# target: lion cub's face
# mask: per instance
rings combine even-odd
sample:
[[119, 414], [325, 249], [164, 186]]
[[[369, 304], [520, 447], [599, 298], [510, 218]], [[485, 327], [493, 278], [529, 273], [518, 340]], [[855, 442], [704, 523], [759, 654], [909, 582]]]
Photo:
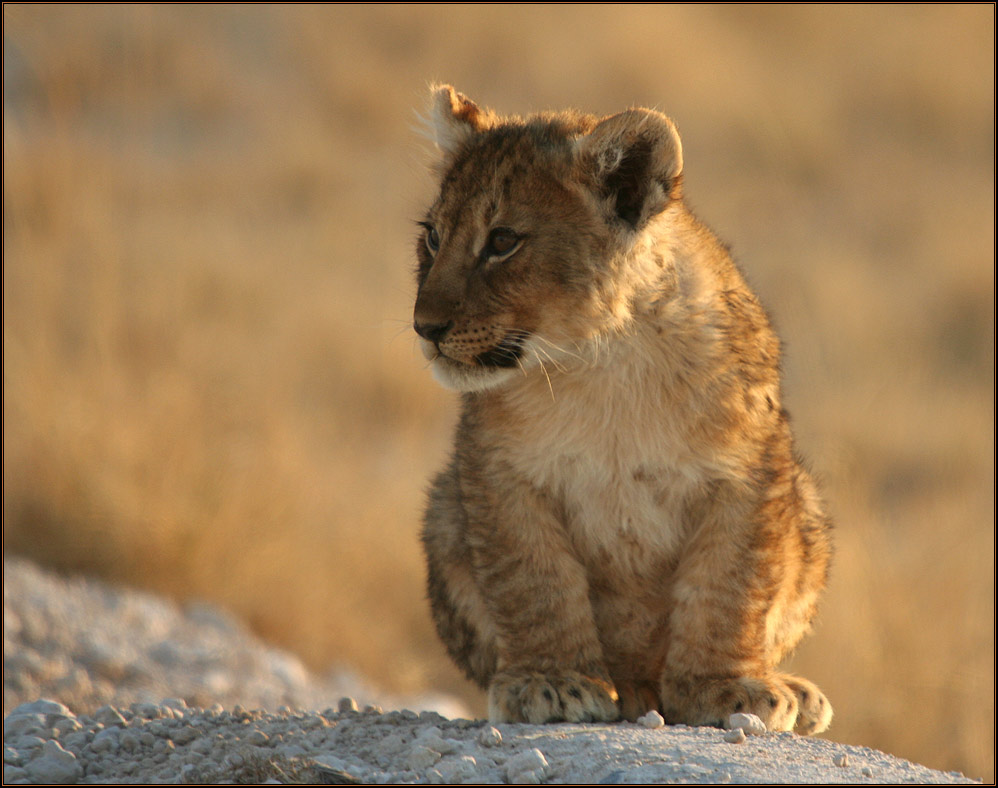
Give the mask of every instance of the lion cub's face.
[[560, 369], [586, 355], [586, 344], [609, 326], [620, 306], [614, 302], [621, 258], [650, 218], [663, 209], [673, 195], [680, 167], [678, 139], [670, 121], [652, 113], [627, 113], [602, 121], [589, 116], [569, 115], [545, 116], [526, 121], [498, 119], [446, 86], [435, 91], [434, 118], [438, 144], [443, 152], [440, 193], [423, 221], [417, 248], [419, 285], [413, 324], [438, 381], [451, 388], [470, 392], [495, 386], [544, 362]]

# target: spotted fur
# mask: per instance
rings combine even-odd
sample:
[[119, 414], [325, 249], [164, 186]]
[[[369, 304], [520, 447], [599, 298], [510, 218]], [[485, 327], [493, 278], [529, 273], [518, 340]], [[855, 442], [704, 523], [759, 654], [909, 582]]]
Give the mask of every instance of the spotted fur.
[[831, 555], [829, 522], [809, 474], [797, 459], [780, 393], [779, 343], [765, 312], [721, 243], [682, 203], [682, 145], [672, 121], [657, 112], [636, 108], [604, 119], [572, 112], [502, 119], [445, 85], [433, 89], [432, 123], [439, 150], [439, 192], [420, 225], [414, 326], [437, 379], [463, 394], [453, 458], [432, 485], [422, 535], [428, 563], [429, 596], [437, 629], [455, 661], [488, 692], [492, 721], [611, 720], [659, 709], [669, 723], [721, 725], [737, 710], [758, 714], [771, 729], [818, 733], [830, 723], [832, 707], [813, 683], [777, 671], [779, 663], [809, 628]]

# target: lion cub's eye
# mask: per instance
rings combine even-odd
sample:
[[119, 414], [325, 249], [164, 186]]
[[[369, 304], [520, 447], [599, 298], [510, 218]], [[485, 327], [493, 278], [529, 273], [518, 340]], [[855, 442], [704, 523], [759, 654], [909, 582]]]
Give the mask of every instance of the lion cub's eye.
[[492, 229], [485, 247], [483, 256], [487, 259], [502, 259], [511, 255], [518, 249], [522, 242], [522, 238], [512, 230], [504, 227]]
[[435, 227], [424, 225], [426, 228], [425, 242], [428, 249], [431, 253], [435, 253], [439, 250], [440, 240], [439, 234]]

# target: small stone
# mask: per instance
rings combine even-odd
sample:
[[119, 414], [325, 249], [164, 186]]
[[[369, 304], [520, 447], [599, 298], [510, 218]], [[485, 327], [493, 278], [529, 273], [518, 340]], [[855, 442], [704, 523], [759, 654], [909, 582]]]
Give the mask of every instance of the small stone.
[[176, 744], [183, 745], [190, 743], [201, 736], [201, 731], [193, 726], [185, 726], [174, 732], [171, 737]]
[[375, 714], [379, 715], [383, 713], [383, 710], [381, 706], [376, 704], [369, 704], [364, 707], [363, 712], [366, 714]]
[[437, 770], [441, 776], [444, 783], [451, 784], [459, 784], [471, 781], [478, 776], [478, 764], [473, 756], [460, 756], [455, 758], [448, 758], [440, 762], [437, 766]]
[[82, 777], [83, 769], [73, 754], [66, 751], [55, 741], [47, 741], [25, 769], [32, 782], [44, 784], [74, 784]]
[[166, 698], [168, 699], [163, 699], [160, 705], [177, 711], [186, 712], [189, 708], [186, 702], [183, 698]]
[[62, 717], [54, 722], [53, 728], [58, 734], [60, 738], [67, 734], [80, 730], [82, 727], [78, 720], [74, 717]]
[[47, 740], [34, 735], [22, 735], [13, 741], [15, 749], [19, 751], [26, 750], [34, 751], [41, 747], [45, 742]]
[[131, 707], [136, 716], [142, 719], [148, 720], [159, 719], [162, 717], [162, 710], [157, 704], [151, 703], [134, 703]]
[[441, 759], [441, 754], [438, 752], [425, 746], [417, 744], [410, 748], [409, 752], [405, 760], [405, 768], [415, 771], [421, 771], [436, 764]]
[[119, 746], [127, 752], [131, 752], [133, 753], [140, 749], [141, 745], [139, 736], [133, 730], [125, 730], [119, 737]]
[[724, 741], [735, 744], [740, 744], [745, 742], [747, 737], [744, 729], [740, 728], [735, 728], [725, 731], [723, 736]]
[[637, 724], [649, 729], [658, 729], [664, 727], [665, 723], [664, 719], [660, 713], [656, 710], [651, 710], [637, 720]]
[[81, 730], [67, 735], [63, 741], [64, 747], [70, 749], [80, 750], [90, 742], [92, 734], [87, 731]]
[[120, 732], [119, 728], [115, 726], [101, 731], [96, 735], [90, 745], [93, 751], [97, 753], [111, 752], [112, 753], [117, 751], [119, 746], [119, 741], [118, 736]]
[[862, 775], [866, 777], [872, 777], [873, 773], [872, 769], [868, 766], [864, 766], [861, 770]]
[[269, 736], [264, 732], [258, 729], [255, 729], [250, 732], [246, 738], [247, 743], [256, 746], [266, 746], [269, 742]]
[[485, 747], [496, 747], [502, 745], [502, 736], [500, 731], [495, 727], [490, 725], [481, 730], [477, 738], [479, 744]]
[[341, 713], [358, 711], [358, 706], [356, 700], [351, 697], [342, 697], [338, 703], [338, 711]]
[[97, 709], [93, 716], [94, 720], [106, 726], [124, 726], [126, 721], [120, 712], [114, 706], [106, 705]]
[[4, 764], [19, 766], [21, 763], [21, 759], [18, 753], [14, 748], [4, 745]]
[[48, 730], [44, 714], [28, 712], [19, 713], [20, 708], [31, 704], [24, 704], [3, 720], [3, 736], [5, 741], [18, 736], [29, 735]]
[[840, 753], [833, 757], [833, 762], [835, 766], [840, 767], [844, 767], [848, 766], [848, 757], [847, 753]]
[[12, 711], [9, 716], [17, 716], [23, 713], [49, 715], [57, 715], [63, 717], [75, 717], [68, 707], [56, 701], [45, 699], [41, 699], [33, 702], [21, 704]]
[[756, 714], [736, 713], [729, 716], [727, 728], [732, 729], [739, 728], [743, 730], [749, 735], [760, 735], [766, 733], [767, 729], [764, 723]]
[[548, 766], [548, 762], [541, 751], [535, 748], [510, 759], [506, 764], [506, 776], [511, 783], [520, 784], [538, 784], [543, 777]]

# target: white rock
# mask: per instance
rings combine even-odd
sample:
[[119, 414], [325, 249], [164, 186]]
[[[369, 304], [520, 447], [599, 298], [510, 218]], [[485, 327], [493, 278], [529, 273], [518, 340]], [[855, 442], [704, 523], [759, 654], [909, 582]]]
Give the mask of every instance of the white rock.
[[33, 759], [25, 767], [27, 773], [32, 782], [44, 784], [75, 784], [82, 775], [83, 771], [81, 766], [74, 755], [66, 751], [54, 739], [45, 743]]
[[56, 701], [45, 699], [41, 699], [33, 702], [22, 704], [14, 709], [9, 716], [17, 716], [22, 713], [48, 715], [53, 714], [62, 717], [74, 717], [73, 713], [64, 705]]
[[15, 737], [45, 731], [47, 727], [44, 715], [39, 713], [25, 712], [20, 711], [23, 707], [32, 704], [22, 704], [3, 721], [3, 734], [5, 741]]
[[106, 726], [124, 725], [127, 721], [116, 708], [110, 705], [105, 705], [96, 710], [93, 716], [94, 720]]
[[186, 702], [183, 698], [167, 698], [162, 700], [161, 706], [173, 709], [174, 710], [184, 712], [188, 710], [188, 706]]
[[458, 744], [450, 740], [444, 740], [440, 734], [439, 729], [432, 727], [426, 732], [419, 735], [416, 741], [420, 745], [433, 750], [443, 755], [451, 754], [458, 748]]
[[342, 713], [347, 712], [358, 711], [358, 705], [355, 699], [348, 697], [342, 697], [338, 703], [338, 711]]
[[506, 774], [509, 781], [515, 784], [538, 784], [545, 774], [548, 764], [547, 760], [541, 751], [535, 748], [509, 759], [506, 765]]
[[767, 729], [764, 723], [756, 714], [736, 713], [731, 715], [728, 720], [727, 729], [734, 729], [739, 728], [749, 735], [760, 735], [766, 733]]
[[496, 728], [492, 726], [487, 726], [480, 731], [477, 739], [478, 743], [485, 747], [496, 747], [502, 745], [502, 736], [500, 731]]
[[848, 766], [848, 757], [847, 753], [839, 753], [833, 758], [833, 762], [835, 766], [840, 767], [844, 767]]
[[478, 776], [478, 765], [474, 757], [468, 756], [459, 756], [445, 759], [438, 764], [436, 769], [441, 775], [443, 782], [450, 784], [459, 784], [475, 780]]
[[417, 744], [411, 747], [405, 761], [405, 768], [415, 771], [420, 771], [434, 765], [442, 758], [440, 753], [428, 747]]
[[665, 723], [664, 719], [657, 710], [651, 710], [637, 720], [637, 724], [649, 729], [658, 729], [664, 727]]
[[745, 742], [747, 737], [745, 731], [740, 727], [725, 731], [723, 738], [726, 742], [738, 744]]
[[98, 753], [109, 752], [117, 752], [119, 745], [119, 737], [120, 729], [115, 726], [100, 731], [94, 738], [91, 744], [93, 751]]

